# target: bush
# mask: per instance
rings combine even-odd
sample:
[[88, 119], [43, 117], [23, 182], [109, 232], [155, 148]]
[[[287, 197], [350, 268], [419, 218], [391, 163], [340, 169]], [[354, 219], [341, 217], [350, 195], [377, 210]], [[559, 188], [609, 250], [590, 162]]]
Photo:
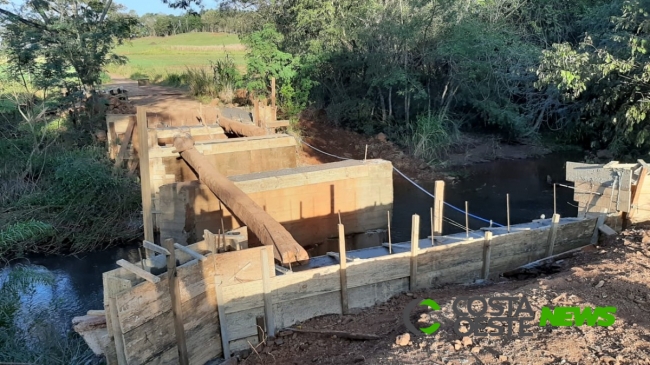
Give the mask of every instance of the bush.
[[457, 124], [448, 117], [447, 112], [443, 109], [435, 114], [427, 115], [419, 115], [414, 122], [409, 125], [409, 131], [404, 139], [410, 151], [415, 157], [423, 159], [430, 163], [442, 161], [446, 156], [450, 147], [458, 141], [459, 135], [459, 130]]

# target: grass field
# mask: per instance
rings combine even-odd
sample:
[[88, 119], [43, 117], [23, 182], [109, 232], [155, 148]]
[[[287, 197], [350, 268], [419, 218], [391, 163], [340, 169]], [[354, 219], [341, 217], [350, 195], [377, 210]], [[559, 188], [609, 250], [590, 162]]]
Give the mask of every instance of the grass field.
[[158, 76], [162, 77], [171, 73], [181, 73], [188, 68], [199, 68], [208, 67], [211, 61], [231, 57], [242, 72], [245, 68], [245, 56], [246, 50], [236, 35], [221, 33], [188, 33], [167, 37], [148, 37], [136, 39], [116, 48], [115, 53], [128, 57], [128, 64], [121, 66], [108, 66], [107, 72], [127, 77], [137, 73], [147, 75], [154, 80]]

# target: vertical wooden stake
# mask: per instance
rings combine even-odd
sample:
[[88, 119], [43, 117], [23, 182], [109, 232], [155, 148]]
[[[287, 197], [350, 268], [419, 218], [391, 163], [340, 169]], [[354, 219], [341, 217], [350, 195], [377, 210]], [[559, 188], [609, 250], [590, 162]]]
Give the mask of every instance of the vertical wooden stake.
[[546, 257], [548, 257], [552, 256], [557, 235], [557, 231], [560, 220], [560, 215], [556, 214], [554, 214], [552, 218], [551, 227], [549, 233], [547, 244], [547, 250]]
[[226, 360], [230, 358], [230, 354], [229, 343], [230, 342], [226, 319], [225, 308], [224, 309], [225, 302], [221, 285], [222, 281], [221, 277], [215, 275], [215, 288], [220, 329], [222, 343], [222, 347], [223, 355]]
[[275, 326], [271, 288], [270, 275], [270, 269], [268, 259], [268, 246], [261, 251], [262, 269], [262, 276], [264, 296], [264, 302], [266, 323], [266, 327], [267, 333], [269, 337], [275, 337]]
[[438, 236], [442, 235], [443, 231], [443, 224], [442, 226], [443, 219], [444, 197], [444, 193], [445, 181], [435, 181], [434, 200], [434, 231], [431, 235]]
[[176, 270], [176, 263], [174, 241], [173, 239], [164, 239], [164, 246], [170, 253], [167, 257], [167, 269], [169, 288], [171, 299], [172, 308], [177, 346], [179, 359], [179, 364], [184, 365], [189, 365], [189, 359], [183, 322], [183, 315], [181, 305], [180, 288]]
[[431, 245], [433, 246], [435, 245], [434, 234], [434, 211], [432, 206], [430, 209], [430, 214], [431, 222], [430, 220], [431, 230]]
[[271, 80], [271, 105], [274, 109], [276, 106], [276, 81], [275, 77], [272, 77]]
[[556, 185], [554, 182], [553, 186], [554, 208], [554, 214], [557, 214], [557, 206], [556, 201], [557, 203], [556, 192]]
[[[151, 184], [149, 166], [149, 154], [148, 131], [146, 109], [142, 107], [137, 107], [137, 113], [136, 117], [139, 136], [139, 148], [138, 152], [139, 158], [140, 172], [141, 190], [143, 211], [144, 239], [151, 242], [155, 242], [153, 225]], [[146, 258], [151, 258], [155, 254], [146, 248], [145, 253]]]
[[339, 245], [340, 283], [341, 289], [341, 300], [342, 314], [348, 314], [349, 310], [348, 302], [347, 283], [347, 272], [346, 274], [347, 262], [344, 225], [340, 224], [338, 225]]
[[204, 239], [206, 242], [209, 249], [213, 254], [217, 254], [217, 244], [215, 235], [208, 230], [204, 230]]
[[392, 245], [391, 230], [391, 226], [390, 211], [387, 212], [388, 218], [388, 242], [389, 254], [392, 254]]
[[107, 330], [114, 340], [114, 353], [109, 349], [106, 354], [107, 360], [112, 364], [114, 359], [118, 365], [128, 365], [125, 349], [124, 336], [120, 324], [116, 296], [123, 291], [130, 289], [132, 285], [130, 280], [123, 279], [104, 273], [103, 276], [104, 292], [107, 326]]
[[510, 233], [510, 211], [509, 198], [509, 194], [506, 195], [507, 199], [507, 232]]
[[465, 225], [466, 231], [466, 237], [469, 238], [469, 222], [468, 207], [468, 203], [469, 202], [465, 201], [465, 215], [466, 227]]
[[482, 278], [486, 281], [489, 277], [490, 264], [491, 256], [491, 242], [493, 234], [490, 230], [485, 232], [484, 251], [483, 263], [482, 274]]
[[258, 338], [258, 342], [261, 343], [264, 341], [264, 335], [266, 326], [265, 324], [265, 320], [264, 316], [257, 316], [256, 319], [257, 332]]
[[605, 208], [603, 208], [601, 214], [598, 216], [595, 228], [590, 243], [593, 245], [598, 245], [599, 227], [603, 224], [604, 224], [607, 214], [608, 210]]
[[366, 162], [368, 149], [368, 145], [366, 143], [364, 158], [364, 163]]
[[417, 260], [419, 248], [419, 236], [420, 218], [416, 213], [412, 217], [412, 223], [411, 246], [410, 269], [410, 290], [412, 291], [416, 290], [417, 286]]

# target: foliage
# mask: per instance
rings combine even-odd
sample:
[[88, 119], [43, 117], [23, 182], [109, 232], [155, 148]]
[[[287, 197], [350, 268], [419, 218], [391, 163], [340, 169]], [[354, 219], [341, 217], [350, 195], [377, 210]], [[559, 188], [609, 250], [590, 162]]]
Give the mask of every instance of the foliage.
[[590, 148], [608, 148], [620, 155], [631, 154], [640, 155], [650, 150], [650, 128], [648, 124], [650, 108], [647, 102], [650, 78], [650, 0], [622, 0], [593, 9], [593, 16], [608, 26], [594, 28], [576, 47], [566, 43], [557, 44], [545, 51], [539, 70], [539, 86], [557, 90], [567, 104], [574, 106], [576, 111], [570, 128], [572, 138], [581, 141], [590, 142]]
[[25, 1], [22, 13], [16, 14], [0, 8], [1, 36], [9, 63], [10, 73], [19, 78], [26, 88], [33, 86], [39, 89], [47, 89], [55, 87], [64, 87], [72, 92], [83, 87], [90, 88], [101, 82], [103, 67], [109, 63], [122, 63], [126, 60], [111, 52], [114, 46], [130, 36], [132, 26], [137, 24], [136, 19], [128, 16], [117, 16], [107, 15], [112, 2], [90, 0], [42, 0], [38, 1]]
[[430, 115], [419, 115], [416, 119], [410, 126], [409, 131], [404, 139], [408, 141], [408, 145], [411, 153], [415, 157], [423, 159], [429, 163], [442, 162], [451, 147], [459, 139], [458, 126], [448, 116], [444, 108], [436, 114]]
[[301, 58], [279, 50], [283, 37], [272, 24], [265, 24], [262, 30], [254, 32], [243, 39], [248, 48], [247, 61], [246, 88], [258, 94], [266, 94], [272, 78], [276, 78], [276, 86], [278, 90], [278, 104], [288, 114], [296, 114], [306, 106], [310, 90], [313, 84], [304, 74], [298, 78], [301, 66]]

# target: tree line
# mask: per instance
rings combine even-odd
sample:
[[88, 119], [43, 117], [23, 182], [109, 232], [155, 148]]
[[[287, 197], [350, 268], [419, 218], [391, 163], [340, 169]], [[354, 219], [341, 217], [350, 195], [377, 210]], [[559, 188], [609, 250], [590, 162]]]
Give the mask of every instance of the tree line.
[[203, 10], [199, 12], [191, 12], [181, 15], [171, 15], [147, 13], [137, 18], [142, 26], [137, 29], [134, 33], [134, 37], [157, 36], [168, 36], [185, 33], [196, 32], [222, 32], [240, 34], [244, 34], [250, 32], [253, 26], [250, 20], [249, 12], [225, 8], [217, 9]]

